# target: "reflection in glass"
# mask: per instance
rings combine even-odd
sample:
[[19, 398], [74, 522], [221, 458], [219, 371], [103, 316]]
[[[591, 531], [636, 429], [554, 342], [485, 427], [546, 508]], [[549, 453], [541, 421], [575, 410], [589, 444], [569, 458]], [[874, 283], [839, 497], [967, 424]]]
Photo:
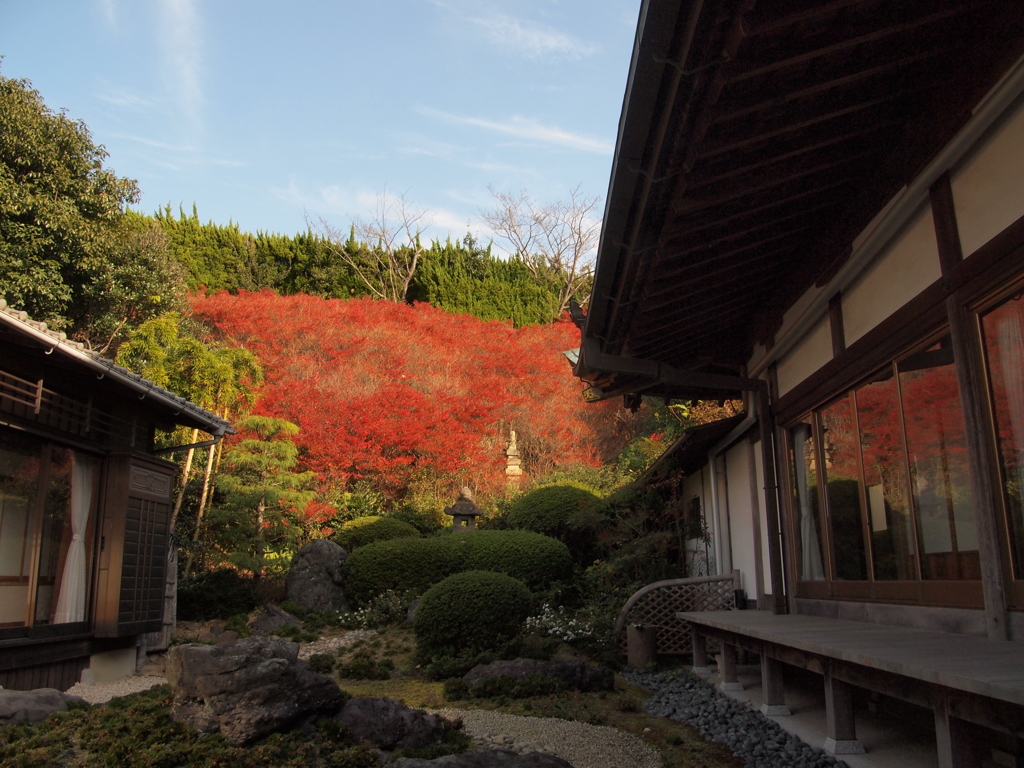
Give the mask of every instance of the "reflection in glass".
[[1016, 579], [1024, 579], [1024, 510], [1022, 506], [1022, 490], [1024, 486], [1024, 298], [1018, 295], [982, 317], [984, 341], [988, 363], [989, 383], [995, 417], [1002, 469], [1003, 491], [1009, 525], [1014, 573]]
[[848, 398], [844, 397], [821, 411], [821, 418], [828, 515], [836, 569], [835, 578], [846, 580], [867, 580], [866, 551], [861, 516], [856, 440], [854, 431], [851, 406]]
[[924, 579], [980, 579], [980, 561], [963, 420], [952, 352], [947, 339], [900, 362], [898, 367], [914, 506], [917, 519], [922, 575]]
[[817, 476], [812, 429], [810, 423], [799, 423], [791, 430], [792, 446], [791, 459], [794, 484], [794, 500], [793, 507], [796, 512], [796, 529], [799, 575], [800, 580], [824, 580], [823, 562], [818, 523], [819, 508], [817, 490]]
[[36, 501], [40, 466], [40, 444], [26, 436], [5, 432], [3, 444], [0, 448], [0, 627], [24, 626], [25, 622], [31, 567], [32, 511]]
[[868, 519], [871, 532], [874, 570], [876, 580], [910, 580], [916, 578], [914, 563], [915, 549], [912, 523], [906, 497], [906, 475], [898, 407], [898, 391], [891, 366], [872, 382], [857, 390], [856, 398], [868, 511]]
[[72, 452], [66, 449], [51, 445], [49, 470], [46, 479], [35, 609], [35, 625], [53, 623], [58, 598], [56, 586], [59, 581], [72, 535], [70, 512], [72, 468]]

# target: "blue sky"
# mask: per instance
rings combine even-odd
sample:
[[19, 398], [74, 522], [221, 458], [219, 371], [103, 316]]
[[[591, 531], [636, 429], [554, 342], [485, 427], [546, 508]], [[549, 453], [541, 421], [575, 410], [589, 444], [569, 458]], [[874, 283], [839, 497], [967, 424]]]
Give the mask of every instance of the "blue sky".
[[202, 220], [235, 221], [244, 229], [292, 234], [305, 229], [307, 215], [347, 229], [350, 219], [370, 216], [377, 195], [386, 189], [429, 211], [430, 235], [462, 237], [467, 227], [487, 239], [478, 211], [492, 203], [488, 186], [511, 192], [526, 191], [541, 202], [562, 199], [577, 184], [587, 196], [605, 196], [639, 5], [639, 0], [319, 0], [0, 0], [0, 74], [31, 80], [50, 108], [83, 120], [110, 155], [107, 162], [118, 174], [137, 179], [143, 194], [139, 209], [150, 213], [164, 204], [197, 206]]

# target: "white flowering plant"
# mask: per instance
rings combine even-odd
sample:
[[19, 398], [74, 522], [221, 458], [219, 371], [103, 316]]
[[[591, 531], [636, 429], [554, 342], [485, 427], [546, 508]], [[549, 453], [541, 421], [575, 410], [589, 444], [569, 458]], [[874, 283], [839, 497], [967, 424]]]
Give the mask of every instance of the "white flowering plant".
[[405, 618], [406, 602], [395, 590], [386, 590], [376, 596], [365, 606], [357, 610], [347, 612], [341, 615], [341, 626], [347, 629], [373, 629], [396, 624]]
[[573, 614], [563, 607], [556, 607], [548, 603], [544, 603], [538, 614], [528, 617], [525, 621], [525, 630], [545, 636], [555, 637], [567, 643], [594, 637], [594, 628], [591, 622], [577, 614]]

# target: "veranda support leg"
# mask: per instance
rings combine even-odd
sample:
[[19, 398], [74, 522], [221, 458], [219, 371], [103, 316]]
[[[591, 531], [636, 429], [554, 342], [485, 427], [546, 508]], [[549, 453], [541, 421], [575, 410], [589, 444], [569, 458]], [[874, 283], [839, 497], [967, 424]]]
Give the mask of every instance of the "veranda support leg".
[[825, 751], [835, 755], [865, 753], [863, 746], [856, 736], [851, 687], [847, 683], [836, 679], [826, 670], [824, 678], [825, 686], [827, 737], [824, 746]]
[[725, 691], [736, 691], [743, 690], [742, 684], [738, 681], [736, 669], [736, 647], [723, 641], [723, 647], [721, 657], [721, 667], [722, 681], [719, 686], [720, 690]]
[[763, 701], [760, 711], [767, 716], [788, 716], [792, 714], [784, 702], [784, 693], [782, 667], [782, 663], [762, 653], [761, 658], [761, 666]]
[[711, 671], [708, 663], [706, 637], [702, 634], [698, 633], [695, 628], [691, 631], [692, 637], [693, 659], [693, 666], [692, 670], [695, 674], [704, 675], [708, 675]]
[[968, 725], [963, 721], [950, 715], [945, 699], [936, 702], [934, 709], [938, 758], [939, 768], [981, 768], [979, 751], [971, 736]]

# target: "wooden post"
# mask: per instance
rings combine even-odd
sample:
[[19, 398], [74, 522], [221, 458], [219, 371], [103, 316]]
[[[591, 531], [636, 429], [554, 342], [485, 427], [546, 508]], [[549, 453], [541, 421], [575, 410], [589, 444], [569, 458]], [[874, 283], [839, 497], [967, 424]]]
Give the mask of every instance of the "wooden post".
[[627, 628], [627, 664], [629, 668], [641, 670], [656, 662], [656, 628], [650, 626], [632, 625]]
[[699, 633], [695, 627], [691, 625], [692, 644], [693, 652], [693, 665], [692, 670], [695, 674], [702, 675], [708, 675], [711, 671], [708, 662], [706, 639], [704, 635]]
[[718, 688], [723, 691], [736, 691], [743, 690], [743, 686], [738, 680], [736, 668], [736, 647], [724, 641], [720, 658], [720, 670], [722, 677], [722, 681]]
[[[1009, 626], [1005, 596], [1004, 573], [998, 507], [999, 490], [992, 481], [994, 472], [989, 457], [995, 453], [986, 412], [987, 388], [983, 373], [984, 365], [976, 319], [966, 310], [962, 297], [956, 292], [945, 300], [963, 414], [973, 502], [974, 504], [987, 632], [989, 640], [1009, 640]], [[963, 258], [949, 175], [944, 173], [930, 188], [930, 199], [942, 272], [946, 277], [957, 268]]]
[[852, 692], [850, 685], [833, 677], [827, 668], [824, 675], [826, 711], [827, 738], [824, 745], [824, 750], [834, 755], [847, 754], [860, 754], [865, 752], [862, 744], [856, 737]]
[[788, 716], [792, 714], [784, 702], [784, 693], [782, 663], [776, 659], [771, 658], [762, 652], [761, 657], [761, 668], [763, 701], [760, 711], [767, 716]]
[[767, 386], [763, 381], [758, 390], [759, 423], [765, 487], [765, 511], [767, 523], [772, 597], [772, 609], [774, 614], [786, 614], [786, 598], [783, 580], [781, 539], [778, 500], [778, 486], [774, 450], [774, 420]]
[[968, 727], [964, 721], [950, 715], [945, 697], [943, 696], [935, 702], [934, 707], [938, 761], [939, 768], [980, 768], [982, 764], [977, 749]]

